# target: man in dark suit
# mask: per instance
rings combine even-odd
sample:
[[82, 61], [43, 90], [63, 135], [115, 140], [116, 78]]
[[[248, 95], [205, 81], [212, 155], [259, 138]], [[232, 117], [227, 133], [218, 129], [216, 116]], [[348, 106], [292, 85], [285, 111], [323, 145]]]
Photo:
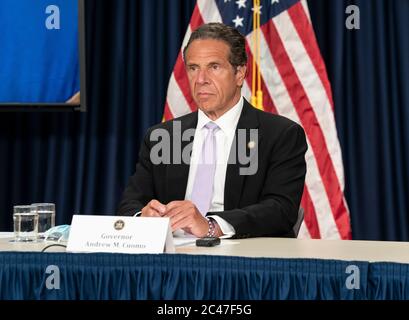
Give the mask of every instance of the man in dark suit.
[[209, 236], [219, 236], [240, 238], [266, 236], [293, 237], [292, 228], [296, 221], [304, 185], [306, 171], [305, 154], [307, 147], [304, 131], [298, 124], [286, 118], [260, 111], [252, 107], [241, 95], [241, 88], [245, 80], [247, 59], [244, 38], [236, 29], [217, 23], [210, 23], [202, 26], [193, 32], [184, 51], [184, 59], [192, 95], [199, 110], [184, 116], [150, 128], [141, 146], [136, 172], [129, 180], [118, 209], [118, 215], [139, 215], [149, 217], [169, 217], [173, 230], [180, 230], [198, 237]]

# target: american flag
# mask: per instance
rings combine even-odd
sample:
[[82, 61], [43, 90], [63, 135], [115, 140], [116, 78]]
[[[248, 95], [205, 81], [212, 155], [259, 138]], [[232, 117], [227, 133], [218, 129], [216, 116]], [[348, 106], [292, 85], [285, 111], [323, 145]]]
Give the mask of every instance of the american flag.
[[[253, 6], [252, 0], [198, 0], [182, 45], [182, 51], [194, 29], [205, 23], [220, 22], [235, 27], [245, 36], [247, 41], [248, 65], [249, 72], [242, 93], [249, 101], [251, 96], [253, 53], [252, 41], [253, 33], [253, 10], [260, 11], [260, 56], [261, 86], [263, 93], [263, 105], [264, 111], [280, 114], [300, 124], [305, 130], [309, 147], [306, 155], [307, 167], [306, 181], [301, 204], [305, 211], [305, 216], [298, 238], [351, 239], [351, 231], [348, 207], [344, 195], [344, 174], [341, 150], [338, 138], [334, 116], [334, 108], [331, 90], [324, 63], [319, 50], [312, 25], [306, 0], [261, 0], [259, 6]], [[169, 82], [164, 114], [165, 121], [193, 111], [197, 109], [189, 91], [188, 81], [182, 58], [181, 50]]]

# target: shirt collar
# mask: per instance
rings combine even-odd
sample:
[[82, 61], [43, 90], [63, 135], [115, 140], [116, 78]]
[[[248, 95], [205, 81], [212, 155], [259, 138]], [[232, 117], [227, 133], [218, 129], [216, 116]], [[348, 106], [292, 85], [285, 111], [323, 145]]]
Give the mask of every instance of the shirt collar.
[[[242, 110], [243, 106], [243, 97], [241, 97], [236, 105], [229, 110], [216, 120], [212, 122], [217, 124], [222, 131], [226, 133], [227, 132], [235, 130], [237, 126]], [[213, 121], [207, 117], [203, 111], [199, 109], [198, 112], [198, 116], [197, 129], [202, 129], [207, 123]]]

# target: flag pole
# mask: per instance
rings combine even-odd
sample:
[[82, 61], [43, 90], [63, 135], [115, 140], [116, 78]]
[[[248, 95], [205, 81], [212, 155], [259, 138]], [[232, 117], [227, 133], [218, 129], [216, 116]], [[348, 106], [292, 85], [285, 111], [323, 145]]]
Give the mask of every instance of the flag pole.
[[260, 34], [261, 30], [260, 25], [260, 18], [261, 14], [260, 5], [260, 0], [253, 0], [253, 36], [252, 40], [253, 50], [252, 77], [252, 81], [251, 104], [258, 109], [263, 110], [263, 93], [261, 87], [261, 72], [260, 68], [261, 64], [260, 39]]
[[[252, 70], [252, 79], [251, 100], [251, 104], [255, 107], [257, 107], [256, 85], [256, 56], [255, 58], [256, 50], [256, 21], [256, 12], [253, 8], [253, 32], [252, 41], [253, 49], [254, 55], [253, 53]], [[253, 0], [253, 7], [254, 9], [255, 2], [258, 0]]]
[[258, 66], [257, 71], [257, 108], [261, 110], [263, 110], [263, 93], [261, 87], [261, 45], [260, 41], [261, 33], [261, 27], [260, 23], [261, 17], [261, 13], [260, 0], [256, 0], [257, 2], [257, 62]]

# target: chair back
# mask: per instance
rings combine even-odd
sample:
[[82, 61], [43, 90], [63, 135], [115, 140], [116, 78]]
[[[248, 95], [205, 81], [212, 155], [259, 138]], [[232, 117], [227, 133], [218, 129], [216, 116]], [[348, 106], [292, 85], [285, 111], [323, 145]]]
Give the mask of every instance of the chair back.
[[304, 219], [304, 209], [301, 207], [300, 206], [298, 213], [297, 221], [293, 227], [293, 231], [295, 235], [296, 239], [298, 236], [298, 234], [302, 223]]

